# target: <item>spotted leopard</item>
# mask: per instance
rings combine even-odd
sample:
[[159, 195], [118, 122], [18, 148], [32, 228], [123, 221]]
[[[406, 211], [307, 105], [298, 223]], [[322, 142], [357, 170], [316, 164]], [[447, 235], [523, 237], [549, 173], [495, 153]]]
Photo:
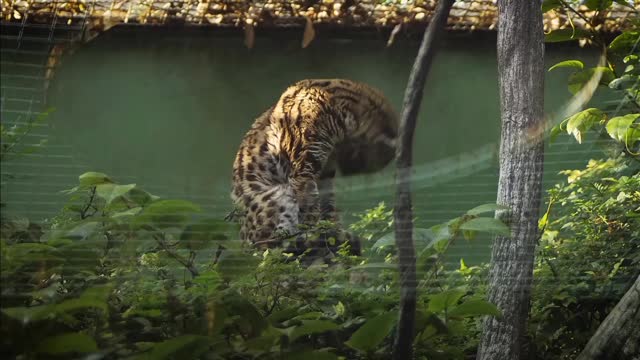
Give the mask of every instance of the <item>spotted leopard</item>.
[[[311, 79], [300, 81], [287, 88], [274, 105], [259, 116], [242, 140], [233, 165], [232, 198], [240, 214], [241, 238], [261, 248], [281, 246], [287, 234], [299, 233], [299, 224], [313, 226], [319, 220], [337, 221], [333, 192], [333, 179], [338, 171], [344, 175], [375, 172], [383, 168], [394, 158], [398, 124], [397, 114], [382, 92], [368, 85], [345, 79]], [[296, 241], [297, 247], [308, 246], [299, 236]]]

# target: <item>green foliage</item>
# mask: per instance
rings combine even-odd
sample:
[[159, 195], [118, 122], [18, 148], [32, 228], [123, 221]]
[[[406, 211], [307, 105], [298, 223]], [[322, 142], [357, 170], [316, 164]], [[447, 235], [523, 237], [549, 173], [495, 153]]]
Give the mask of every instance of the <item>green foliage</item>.
[[0, 124], [0, 160], [3, 161], [11, 160], [22, 155], [33, 153], [42, 147], [46, 144], [46, 139], [41, 140], [35, 144], [26, 144], [24, 140], [32, 131], [34, 127], [43, 125], [46, 121], [50, 113], [54, 111], [52, 108], [41, 113], [33, 119], [29, 119], [26, 123], [22, 124], [18, 123], [7, 128], [2, 124]]
[[397, 312], [386, 312], [388, 313], [383, 313], [366, 321], [358, 330], [354, 332], [350, 339], [345, 343], [349, 346], [361, 352], [366, 353], [371, 352], [376, 349], [379, 345], [390, 332], [396, 323], [398, 316]]
[[555, 69], [568, 67], [571, 68], [576, 68], [580, 70], [584, 69], [584, 64], [582, 61], [578, 60], [566, 60], [556, 64], [551, 67], [550, 67], [548, 71], [551, 71]]
[[98, 351], [97, 345], [91, 336], [81, 333], [69, 333], [49, 337], [43, 340], [37, 347], [36, 352], [39, 353], [54, 355], [58, 355], [68, 353], [89, 353]]
[[510, 236], [510, 230], [504, 223], [497, 219], [494, 218], [478, 217], [470, 220], [461, 224], [460, 227], [461, 230], [482, 232], [486, 232], [498, 235], [506, 236]]
[[[551, 141], [564, 130], [581, 144], [590, 132], [603, 146], [610, 159], [590, 161], [586, 169], [564, 171], [568, 181], [550, 190], [547, 210], [538, 223], [542, 232], [536, 266], [532, 307], [530, 317], [530, 332], [532, 339], [532, 352], [540, 359], [575, 359], [599, 325], [640, 272], [640, 168], [640, 74], [638, 52], [640, 33], [636, 31], [625, 31], [608, 44], [598, 15], [613, 5], [613, 0], [589, 0], [581, 3], [594, 12], [578, 14], [575, 8], [578, 4], [574, 2], [547, 0], [543, 2], [543, 11], [564, 11], [569, 17], [578, 16], [587, 23], [586, 30], [575, 34], [573, 29], [565, 29], [562, 33], [546, 35], [558, 41], [580, 40], [581, 45], [592, 44], [604, 50], [599, 66], [589, 67], [577, 60], [562, 61], [548, 70], [572, 69], [568, 82], [569, 91], [580, 101], [589, 100], [592, 90], [617, 95], [620, 100], [609, 106], [588, 108], [572, 115], [551, 129]], [[624, 0], [614, 1], [627, 7], [631, 5]]]
[[601, 110], [594, 108], [589, 108], [578, 113], [572, 116], [565, 120], [566, 128], [567, 133], [574, 136], [578, 143], [582, 143], [583, 135], [590, 130], [593, 126], [601, 121], [604, 121], [605, 115]]
[[598, 84], [606, 86], [616, 78], [611, 68], [598, 66], [577, 71], [570, 75], [568, 81], [568, 90], [575, 95], [587, 85], [590, 81], [594, 80]]
[[633, 125], [640, 116], [640, 114], [626, 114], [628, 115], [615, 117], [609, 120], [606, 125], [606, 131], [613, 139], [625, 144], [626, 148], [629, 149], [634, 146], [636, 142], [640, 141], [640, 128]]
[[[365, 257], [351, 256], [345, 245], [335, 254], [309, 262], [304, 255], [296, 257], [282, 249], [257, 251], [237, 241], [237, 224], [203, 217], [198, 206], [187, 201], [161, 199], [132, 184], [120, 184], [104, 173], [88, 172], [79, 177], [77, 186], [64, 192], [70, 201], [57, 217], [50, 219], [44, 232], [32, 237], [15, 236], [13, 230], [24, 229], [29, 221], [22, 221], [2, 234], [2, 318], [0, 350], [12, 357], [43, 358], [50, 356], [70, 358], [97, 353], [108, 354], [106, 358], [167, 359], [181, 358], [252, 359], [306, 358], [311, 359], [385, 359], [390, 355], [398, 309], [399, 290], [394, 238], [388, 234], [393, 224], [393, 213], [381, 204], [362, 215], [351, 228], [366, 241]], [[443, 255], [448, 246], [466, 231], [462, 228], [481, 219], [489, 219], [491, 224], [474, 230], [493, 232], [499, 221], [479, 215], [505, 208], [492, 204], [482, 205], [447, 223], [428, 229], [415, 229], [416, 246], [422, 255], [421, 289], [418, 301], [421, 317], [416, 326], [416, 351], [426, 356], [438, 354], [454, 359], [474, 352], [477, 341], [479, 316], [499, 314], [490, 305], [478, 299], [479, 268], [466, 266], [454, 271], [444, 269]], [[322, 223], [315, 228], [304, 229], [304, 236], [312, 239], [335, 225]], [[438, 299], [452, 291], [458, 294], [441, 306]]]
[[572, 28], [566, 28], [564, 29], [560, 29], [554, 30], [546, 34], [545, 35], [545, 42], [551, 43], [558, 42], [562, 42], [576, 40], [578, 40], [589, 37], [589, 32], [580, 29]]
[[543, 0], [541, 8], [543, 13], [559, 8], [563, 6], [562, 2], [559, 0]]
[[588, 9], [593, 10], [604, 10], [608, 8], [612, 5], [613, 1], [614, 0], [584, 0], [584, 4]]
[[151, 359], [155, 360], [188, 358], [191, 359], [197, 358], [208, 351], [209, 346], [212, 342], [211, 338], [206, 336], [190, 335], [183, 335], [154, 344], [153, 344], [149, 352], [141, 354], [135, 357], [136, 360]]
[[531, 318], [531, 331], [539, 358], [572, 359], [580, 352], [601, 322], [621, 297], [640, 271], [640, 175], [637, 163], [622, 156], [613, 159], [590, 161], [586, 169], [564, 171], [568, 181], [549, 190], [550, 202], [545, 221], [541, 223], [544, 231], [540, 244], [536, 269]]
[[[0, 161], [4, 164], [8, 161], [12, 161], [19, 157], [33, 153], [43, 148], [47, 144], [47, 139], [43, 139], [33, 145], [25, 141], [29, 135], [36, 126], [43, 126], [53, 109], [49, 109], [39, 114], [35, 119], [30, 119], [25, 123], [20, 123], [20, 116], [14, 125], [7, 127], [2, 123], [0, 123]], [[10, 232], [12, 236], [30, 237], [37, 236], [39, 228], [36, 224], [29, 224], [28, 219], [11, 220], [7, 219], [3, 210], [0, 214], [1, 228], [3, 235]], [[0, 178], [0, 186], [4, 187], [8, 180], [15, 178], [13, 174], [2, 171]], [[0, 208], [4, 208], [6, 204], [0, 201]], [[20, 227], [20, 231], [14, 231], [16, 225]], [[26, 226], [20, 226], [26, 223]]]
[[[581, 33], [588, 41], [607, 49], [605, 62], [606, 66], [600, 66], [585, 68], [584, 63], [578, 60], [566, 60], [552, 66], [549, 71], [557, 69], [568, 68], [574, 69], [568, 80], [568, 90], [576, 96], [585, 87], [590, 88], [594, 86], [607, 87], [606, 91], [619, 92], [621, 100], [612, 108], [608, 109], [589, 108], [581, 111], [569, 117], [551, 129], [551, 140], [564, 130], [569, 134], [574, 136], [581, 144], [587, 133], [593, 131], [599, 133], [601, 138], [608, 136], [613, 140], [612, 144], [631, 156], [640, 158], [640, 61], [637, 53], [640, 37], [640, 33], [636, 31], [625, 31], [607, 45], [600, 33], [593, 31], [595, 27], [591, 26], [591, 32]], [[612, 1], [593, 0], [584, 4], [591, 9], [601, 10], [612, 6]], [[559, 34], [550, 33], [546, 36], [562, 41], [569, 40], [567, 33], [575, 29], [563, 29], [566, 36], [561, 38]], [[543, 8], [548, 10], [566, 6], [549, 0]], [[575, 38], [574, 34], [570, 38]]]

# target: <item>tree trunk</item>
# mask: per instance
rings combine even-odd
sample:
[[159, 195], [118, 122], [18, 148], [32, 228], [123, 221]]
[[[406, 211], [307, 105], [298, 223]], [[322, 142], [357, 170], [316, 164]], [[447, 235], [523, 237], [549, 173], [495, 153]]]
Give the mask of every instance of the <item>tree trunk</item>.
[[599, 327], [577, 359], [579, 360], [614, 359], [619, 360], [640, 358], [640, 275], [635, 282]]
[[486, 318], [483, 325], [483, 332], [477, 358], [481, 360], [516, 360], [525, 358], [524, 340], [530, 303], [530, 294], [534, 260], [534, 252], [539, 233], [537, 225], [540, 206], [543, 163], [543, 141], [537, 129], [542, 128], [543, 114], [544, 45], [541, 0], [498, 0], [499, 20], [497, 45], [502, 125], [500, 155], [500, 171], [497, 203], [509, 207], [509, 211], [499, 211], [495, 215], [511, 226], [511, 237], [497, 236], [493, 242], [488, 300], [496, 305], [504, 316], [500, 319]]
[[399, 140], [396, 153], [397, 172], [396, 177], [397, 188], [395, 210], [394, 209], [396, 244], [398, 249], [400, 281], [401, 290], [399, 320], [393, 348], [393, 360], [407, 360], [412, 358], [412, 350], [414, 335], [414, 325], [416, 305], [416, 270], [414, 245], [412, 236], [413, 222], [410, 182], [410, 178], [412, 163], [412, 153], [413, 137], [416, 124], [426, 78], [436, 53], [436, 48], [440, 35], [446, 24], [449, 12], [454, 0], [440, 0], [424, 35], [410, 75], [404, 98], [402, 115], [400, 120], [399, 133]]

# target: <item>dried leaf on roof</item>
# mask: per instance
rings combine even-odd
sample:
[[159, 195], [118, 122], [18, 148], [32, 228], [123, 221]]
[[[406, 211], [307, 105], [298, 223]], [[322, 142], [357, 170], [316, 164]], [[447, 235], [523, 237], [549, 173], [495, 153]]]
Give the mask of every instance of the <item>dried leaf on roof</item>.
[[[62, 21], [72, 24], [84, 24], [88, 20], [93, 24], [109, 26], [119, 23], [132, 23], [146, 25], [179, 24], [203, 26], [233, 27], [244, 28], [249, 19], [253, 27], [307, 27], [307, 18], [315, 25], [324, 24], [339, 27], [394, 27], [399, 24], [419, 24], [429, 22], [435, 7], [436, 0], [265, 0], [261, 1], [229, 0], [220, 1], [208, 0], [66, 0], [59, 1], [36, 0], [2, 0], [2, 21], [16, 22], [21, 21], [39, 22]], [[492, 30], [496, 28], [497, 14], [496, 0], [464, 0], [454, 3], [447, 25], [450, 30]], [[631, 19], [638, 16], [637, 9], [615, 4], [611, 9], [600, 12], [598, 25], [602, 31], [619, 31], [633, 27]], [[544, 13], [545, 32], [570, 27], [570, 17], [576, 27], [586, 27], [585, 23], [579, 18], [560, 10]], [[591, 11], [583, 5], [577, 9], [589, 17]]]

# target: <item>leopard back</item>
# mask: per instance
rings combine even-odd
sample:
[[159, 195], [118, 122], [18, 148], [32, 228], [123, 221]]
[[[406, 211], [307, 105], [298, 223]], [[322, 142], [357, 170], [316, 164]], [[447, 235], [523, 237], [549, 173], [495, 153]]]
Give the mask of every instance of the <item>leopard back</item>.
[[312, 225], [319, 220], [336, 220], [332, 181], [337, 171], [346, 175], [377, 171], [384, 167], [394, 158], [398, 124], [398, 117], [390, 103], [380, 91], [368, 85], [344, 79], [313, 79], [298, 82], [286, 89], [275, 105], [259, 116], [243, 139], [234, 162], [232, 199], [241, 212], [241, 238], [261, 247], [279, 246], [285, 236], [298, 233], [298, 224]]

